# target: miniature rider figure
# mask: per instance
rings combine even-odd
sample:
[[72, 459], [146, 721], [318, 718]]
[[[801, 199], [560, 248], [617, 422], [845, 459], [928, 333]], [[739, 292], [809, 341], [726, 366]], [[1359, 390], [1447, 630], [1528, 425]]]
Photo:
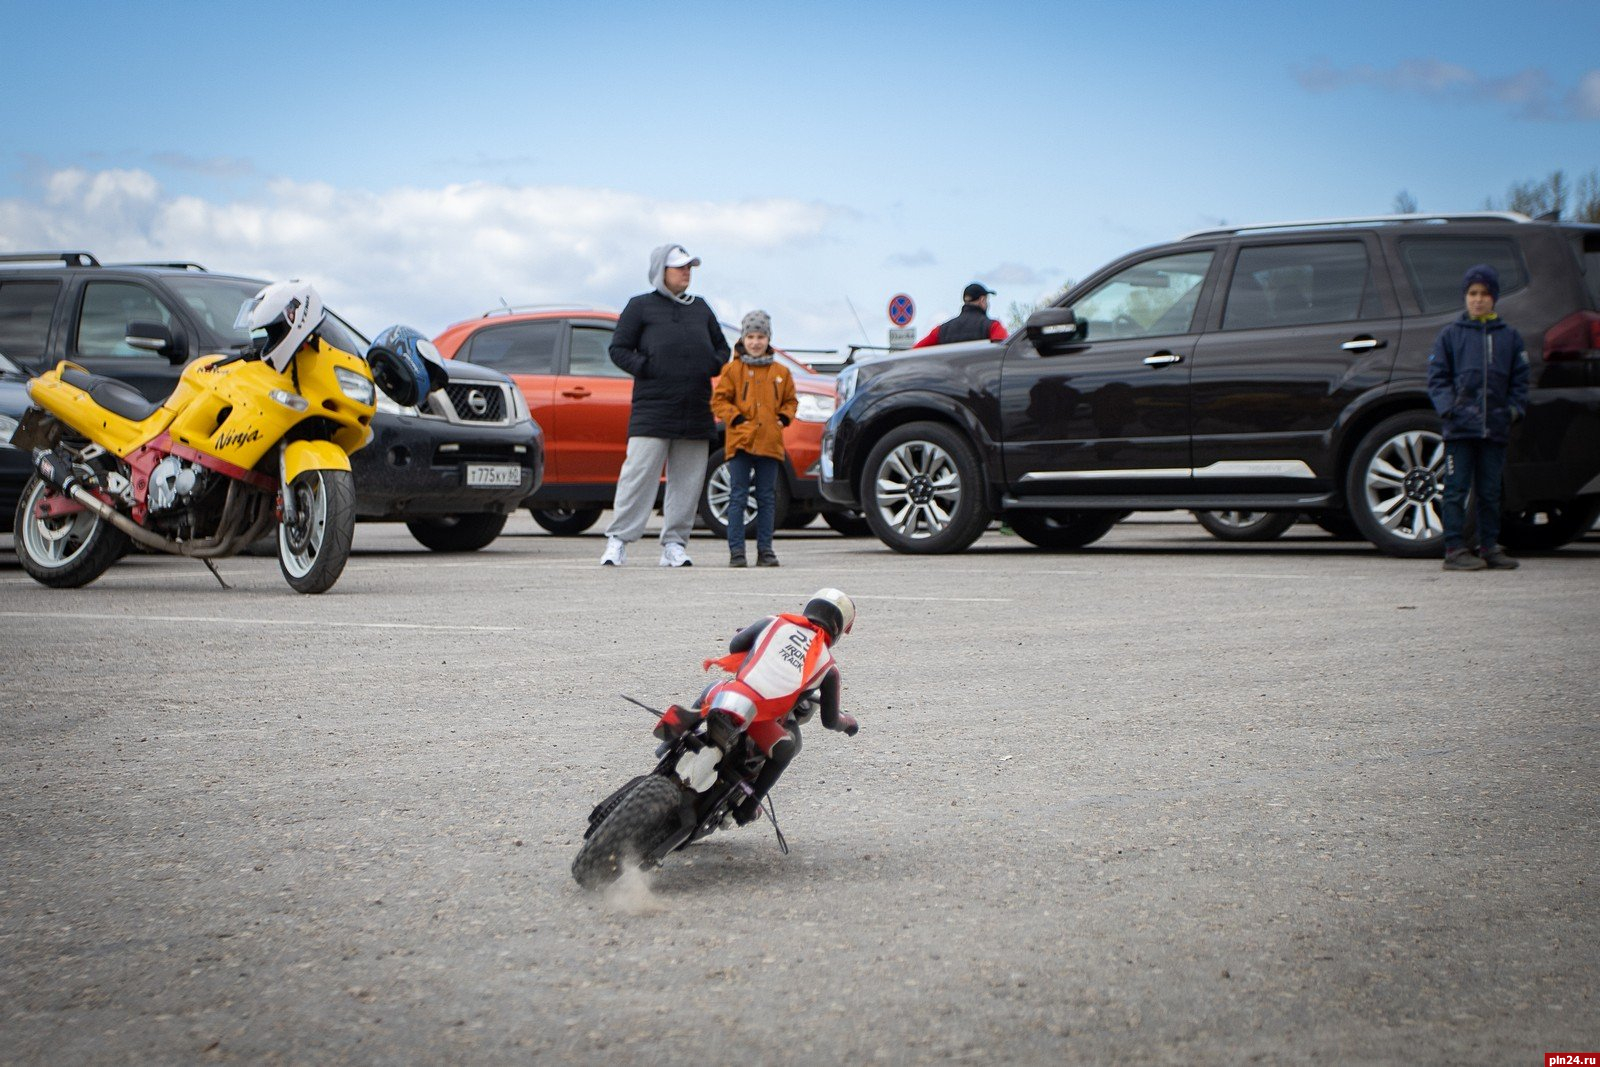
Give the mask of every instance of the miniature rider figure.
[[714, 710], [728, 715], [767, 758], [752, 785], [753, 793], [733, 810], [734, 820], [741, 826], [758, 817], [763, 798], [801, 749], [799, 724], [810, 717], [812, 691], [816, 691], [823, 727], [853, 736], [859, 728], [855, 719], [839, 710], [841, 682], [830, 648], [852, 628], [856, 612], [851, 598], [838, 589], [824, 588], [811, 596], [800, 615], [784, 613], [759, 619], [731, 638], [729, 656], [703, 661], [705, 670], [714, 665], [735, 673], [732, 679], [710, 685], [690, 710], [674, 704], [662, 715], [654, 731], [657, 737], [666, 740], [694, 727], [702, 715]]

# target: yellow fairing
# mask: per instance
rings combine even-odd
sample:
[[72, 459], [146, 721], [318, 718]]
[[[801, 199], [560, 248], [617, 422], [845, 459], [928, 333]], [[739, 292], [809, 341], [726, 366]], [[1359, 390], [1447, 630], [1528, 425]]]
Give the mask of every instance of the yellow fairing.
[[119, 456], [125, 456], [161, 433], [172, 420], [174, 412], [164, 405], [147, 419], [137, 422], [120, 417], [93, 402], [86, 391], [60, 380], [64, 369], [86, 370], [69, 362], [63, 362], [56, 367], [34, 378], [28, 385], [29, 396], [34, 402], [80, 434]]
[[309, 470], [351, 470], [349, 454], [333, 442], [325, 441], [302, 440], [289, 443], [284, 449], [285, 483], [291, 483], [299, 475]]
[[[60, 372], [75, 365], [65, 362], [33, 380], [28, 389], [33, 400], [73, 429], [120, 456], [126, 456], [166, 430], [174, 441], [244, 469], [276, 470], [276, 459], [268, 455], [288, 436], [312, 438], [293, 442], [289, 448], [304, 458], [291, 474], [308, 469], [351, 469], [347, 456], [370, 441], [374, 403], [346, 395], [335, 369], [344, 369], [346, 381], [365, 380], [368, 397], [372, 397], [370, 370], [363, 359], [328, 345], [318, 335], [295, 355], [289, 374], [281, 374], [259, 359], [224, 362], [221, 356], [201, 357], [185, 368], [172, 394], [154, 414], [139, 423], [124, 419], [94, 403], [85, 391], [62, 381]], [[293, 434], [298, 425], [315, 421], [315, 425]]]

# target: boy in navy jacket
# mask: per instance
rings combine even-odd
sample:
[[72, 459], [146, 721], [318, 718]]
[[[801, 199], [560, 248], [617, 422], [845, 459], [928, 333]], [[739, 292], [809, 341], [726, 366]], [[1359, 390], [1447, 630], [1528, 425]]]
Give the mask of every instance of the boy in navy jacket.
[[[1526, 411], [1530, 368], [1521, 334], [1494, 313], [1500, 290], [1498, 274], [1490, 265], [1470, 267], [1462, 280], [1465, 308], [1462, 317], [1441, 329], [1428, 359], [1428, 390], [1433, 404], [1442, 421], [1446, 452], [1441, 516], [1444, 525], [1445, 570], [1515, 569], [1518, 565], [1497, 543], [1500, 526], [1502, 474], [1510, 428]], [[1479, 549], [1476, 555], [1468, 550], [1464, 535], [1466, 498], [1475, 486]]]

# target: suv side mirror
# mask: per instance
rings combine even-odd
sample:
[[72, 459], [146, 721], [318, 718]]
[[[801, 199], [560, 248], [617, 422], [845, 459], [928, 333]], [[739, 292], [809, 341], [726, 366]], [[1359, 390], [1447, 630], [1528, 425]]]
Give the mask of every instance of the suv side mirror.
[[1087, 337], [1087, 324], [1078, 322], [1072, 308], [1041, 308], [1030, 314], [1025, 323], [1024, 330], [1027, 337], [1038, 349], [1085, 341]]
[[126, 329], [125, 343], [134, 348], [163, 355], [172, 363], [182, 363], [184, 355], [172, 330], [166, 324], [150, 322], [130, 322]]

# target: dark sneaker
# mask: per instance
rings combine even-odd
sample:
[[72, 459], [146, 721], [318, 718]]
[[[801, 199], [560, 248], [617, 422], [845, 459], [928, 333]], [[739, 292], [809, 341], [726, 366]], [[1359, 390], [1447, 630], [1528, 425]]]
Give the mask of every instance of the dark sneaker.
[[1506, 555], [1505, 551], [1498, 545], [1493, 545], [1480, 551], [1479, 556], [1489, 569], [1517, 569], [1520, 565], [1519, 561]]
[[1464, 548], [1447, 549], [1443, 562], [1442, 569], [1450, 571], [1473, 571], [1487, 569], [1489, 564], [1483, 559]]
[[781, 565], [778, 558], [772, 550], [763, 550], [758, 553], [757, 564], [758, 567], [778, 567]]
[[729, 566], [735, 568], [744, 568], [748, 566], [746, 554], [742, 553], [731, 553], [730, 556]]

